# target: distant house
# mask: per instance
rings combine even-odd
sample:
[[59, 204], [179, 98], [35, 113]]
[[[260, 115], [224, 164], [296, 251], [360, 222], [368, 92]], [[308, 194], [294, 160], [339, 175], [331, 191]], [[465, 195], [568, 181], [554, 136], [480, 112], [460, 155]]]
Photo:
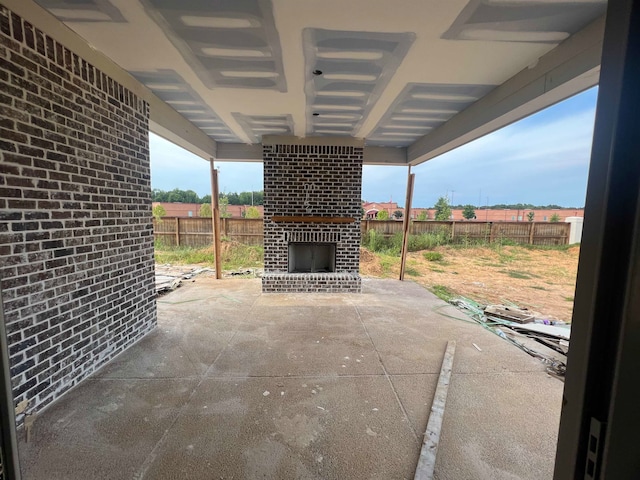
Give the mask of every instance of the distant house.
[[403, 209], [399, 208], [397, 202], [363, 202], [362, 207], [364, 211], [364, 219], [375, 219], [379, 211], [386, 211], [391, 219], [392, 214], [397, 210], [403, 211]]
[[[195, 217], [199, 217], [199, 215], [201, 204], [187, 203], [157, 202], [153, 202], [153, 208], [157, 205], [162, 205], [166, 212], [166, 217], [177, 217], [182, 218]], [[252, 205], [226, 205], [226, 212], [232, 216], [229, 218], [243, 218], [246, 211]], [[260, 213], [260, 217], [263, 217], [263, 205], [256, 205], [256, 207]]]

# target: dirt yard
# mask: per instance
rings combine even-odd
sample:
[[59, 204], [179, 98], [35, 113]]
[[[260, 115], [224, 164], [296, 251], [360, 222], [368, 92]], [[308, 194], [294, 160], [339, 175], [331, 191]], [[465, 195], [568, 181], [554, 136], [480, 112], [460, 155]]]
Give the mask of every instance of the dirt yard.
[[[579, 251], [578, 246], [565, 249], [538, 249], [515, 246], [502, 246], [466, 248], [443, 246], [433, 250], [408, 253], [406, 278], [422, 284], [444, 298], [461, 294], [482, 303], [513, 303], [567, 322], [571, 320]], [[361, 249], [361, 273], [366, 276], [383, 277], [398, 277], [400, 261], [398, 257], [375, 253]]]

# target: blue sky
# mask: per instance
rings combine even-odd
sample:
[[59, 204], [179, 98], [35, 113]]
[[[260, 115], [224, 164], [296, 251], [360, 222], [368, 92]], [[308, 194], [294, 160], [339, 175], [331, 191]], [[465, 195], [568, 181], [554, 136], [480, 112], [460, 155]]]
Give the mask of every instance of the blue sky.
[[[552, 204], [580, 207], [584, 205], [597, 93], [596, 87], [511, 125], [422, 164], [412, 170], [416, 174], [413, 207], [432, 207], [439, 196], [447, 195], [456, 204], [471, 204], [528, 203], [540, 205]], [[201, 196], [211, 193], [208, 162], [151, 133], [150, 149], [151, 153], [152, 187], [168, 191], [175, 188], [194, 190]], [[405, 197], [407, 167], [365, 166], [363, 172], [363, 199], [370, 201], [387, 201], [391, 199], [403, 205]], [[220, 189], [224, 192], [262, 190], [262, 164], [218, 162]]]

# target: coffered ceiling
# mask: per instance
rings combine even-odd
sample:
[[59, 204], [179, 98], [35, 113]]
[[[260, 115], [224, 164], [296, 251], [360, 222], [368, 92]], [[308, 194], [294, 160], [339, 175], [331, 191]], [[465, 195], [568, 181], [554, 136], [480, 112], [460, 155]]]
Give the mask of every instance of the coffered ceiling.
[[[463, 139], [466, 125], [486, 116], [481, 123], [491, 129], [597, 83], [597, 65], [579, 59], [600, 40], [601, 28], [585, 35], [591, 24], [601, 21], [607, 3], [602, 0], [109, 0], [36, 0], [38, 4], [131, 74], [167, 104], [217, 143], [258, 144], [264, 135], [355, 137], [364, 139], [366, 145], [382, 147], [407, 147], [415, 162], [423, 161], [436, 146], [451, 145], [449, 129]], [[471, 121], [465, 119], [467, 109], [475, 114]], [[543, 77], [541, 91], [532, 90]], [[589, 81], [573, 82], [590, 74]], [[530, 103], [546, 96], [537, 106]], [[490, 115], [499, 103], [501, 109]]]

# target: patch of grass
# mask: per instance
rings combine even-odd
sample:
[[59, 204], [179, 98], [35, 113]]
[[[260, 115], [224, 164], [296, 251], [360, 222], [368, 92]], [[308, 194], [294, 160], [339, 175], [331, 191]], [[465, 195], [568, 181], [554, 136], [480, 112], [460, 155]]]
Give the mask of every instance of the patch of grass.
[[435, 267], [430, 267], [430, 270], [437, 273], [447, 273], [443, 269]]
[[570, 296], [563, 298], [567, 301], [572, 302], [574, 301], [574, 297], [573, 296]]
[[546, 250], [555, 251], [567, 251], [576, 245], [539, 245], [523, 244], [522, 247], [528, 250], [542, 250], [542, 251]]
[[[187, 247], [179, 247], [160, 245], [156, 244], [155, 255], [156, 262], [161, 264], [190, 265], [200, 265], [214, 267], [215, 261], [212, 247], [199, 248]], [[263, 257], [263, 246], [248, 245], [232, 242], [222, 242], [222, 261], [223, 269], [228, 270], [235, 270], [241, 268], [260, 268], [264, 266]]]
[[380, 254], [379, 256], [381, 269], [382, 268], [383, 274], [386, 278], [392, 274], [392, 268], [399, 264], [400, 259], [392, 255], [384, 254]]
[[530, 287], [534, 289], [546, 291], [547, 289], [541, 286], [532, 286]]
[[156, 248], [155, 253], [155, 258], [157, 263], [166, 264], [202, 264], [210, 266], [214, 264], [214, 256], [211, 249], [200, 249], [189, 247], [174, 247], [171, 246], [160, 249]]
[[519, 279], [530, 279], [534, 277], [530, 274], [524, 272], [514, 271], [505, 271], [502, 273], [506, 273], [509, 277]]
[[444, 285], [433, 285], [430, 290], [438, 297], [444, 301], [449, 302], [456, 295]]
[[443, 260], [443, 254], [439, 252], [429, 251], [427, 251], [423, 253], [423, 257], [428, 261], [434, 262], [438, 262]]
[[406, 267], [405, 269], [405, 273], [410, 276], [418, 277], [421, 276], [420, 272], [419, 272], [414, 268], [410, 267]]

